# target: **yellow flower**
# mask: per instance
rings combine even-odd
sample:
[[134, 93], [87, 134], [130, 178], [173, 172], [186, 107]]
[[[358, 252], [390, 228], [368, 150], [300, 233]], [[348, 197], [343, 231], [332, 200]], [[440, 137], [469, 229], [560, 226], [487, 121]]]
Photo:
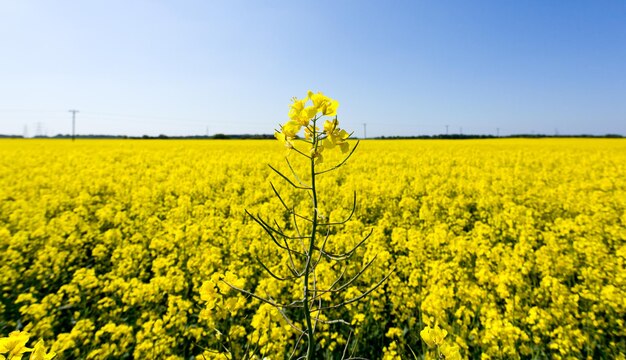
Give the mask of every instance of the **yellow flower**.
[[281, 126], [281, 131], [276, 131], [274, 135], [276, 139], [284, 143], [288, 148], [292, 148], [293, 146], [292, 140], [296, 139], [298, 132], [302, 129], [302, 125], [295, 121], [291, 120]]
[[300, 119], [300, 123], [303, 125], [307, 125], [308, 124], [310, 119], [314, 118], [317, 112], [316, 108], [312, 106], [308, 107], [307, 107], [302, 111]]
[[349, 149], [349, 144], [346, 142], [350, 135], [345, 130], [337, 128], [338, 122], [336, 118], [333, 120], [327, 120], [324, 125], [324, 130], [327, 136], [322, 143], [325, 148], [331, 149], [338, 145], [343, 153], [346, 153]]
[[286, 138], [286, 136], [281, 132], [276, 131], [274, 135], [276, 139], [282, 142], [289, 148], [293, 147], [292, 143], [291, 143], [290, 139]]
[[301, 130], [302, 126], [302, 125], [295, 121], [288, 121], [288, 122], [281, 126], [281, 130], [285, 137], [291, 139], [295, 139], [297, 135], [297, 133]]
[[288, 114], [290, 119], [294, 120], [298, 118], [304, 108], [306, 101], [306, 99], [298, 100], [298, 99], [294, 97], [293, 100], [293, 104], [291, 104], [290, 109]]
[[294, 102], [291, 106], [288, 114], [290, 119], [296, 122], [302, 126], [308, 125], [310, 119], [314, 118], [317, 112], [317, 108], [314, 106], [305, 107], [306, 103], [309, 99], [305, 99], [299, 100], [295, 98], [293, 100]]
[[321, 109], [321, 111], [324, 115], [329, 116], [336, 116], [337, 110], [339, 103], [335, 100], [329, 99]]
[[0, 353], [4, 354], [7, 353], [9, 359], [14, 358], [20, 359], [23, 353], [28, 352], [33, 350], [25, 346], [28, 341], [30, 336], [27, 332], [14, 331], [9, 334], [9, 336], [4, 338], [0, 338]]
[[227, 271], [224, 276], [223, 280], [229, 284], [236, 287], [241, 288], [245, 287], [245, 280], [241, 278], [237, 277], [237, 275], [231, 271]]
[[399, 328], [395, 327], [391, 327], [387, 332], [385, 336], [389, 338], [401, 338], [403, 335], [403, 330]]
[[326, 120], [324, 124], [324, 132], [326, 132], [328, 134], [332, 134], [334, 131], [338, 126], [338, 121], [336, 117], [335, 119], [331, 120]]
[[454, 344], [443, 343], [440, 348], [441, 353], [443, 354], [446, 360], [461, 360], [460, 349], [458, 345]]
[[337, 101], [327, 97], [320, 92], [316, 93], [309, 91], [307, 96], [311, 99], [316, 110], [327, 116], [335, 116], [338, 106], [339, 105]]
[[430, 347], [440, 346], [443, 342], [445, 337], [447, 336], [447, 331], [444, 329], [440, 329], [437, 324], [435, 327], [431, 328], [427, 326], [420, 332], [421, 337], [426, 343]]
[[57, 354], [54, 352], [46, 353], [46, 348], [44, 344], [43, 340], [39, 340], [35, 345], [32, 353], [29, 359], [32, 360], [49, 360], [53, 358]]
[[204, 301], [209, 302], [213, 301], [216, 296], [218, 296], [218, 292], [216, 288], [214, 283], [211, 281], [205, 281], [202, 285], [199, 290], [200, 298]]

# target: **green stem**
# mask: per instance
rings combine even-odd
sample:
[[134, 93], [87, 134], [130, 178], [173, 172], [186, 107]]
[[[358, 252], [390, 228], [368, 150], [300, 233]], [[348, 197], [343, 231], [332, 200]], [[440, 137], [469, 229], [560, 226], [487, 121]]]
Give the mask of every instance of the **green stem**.
[[[308, 342], [306, 359], [310, 360], [314, 359], [315, 341], [313, 334], [313, 328], [311, 318], [311, 314], [309, 302], [309, 274], [311, 271], [312, 261], [316, 235], [316, 230], [318, 218], [317, 209], [317, 199], [315, 179], [315, 157], [311, 156], [310, 162], [311, 166], [311, 188], [313, 200], [313, 204], [312, 229], [310, 238], [309, 249], [307, 255], [304, 276], [304, 307], [303, 309], [306, 320]], [[313, 143], [314, 155], [317, 149], [317, 134], [313, 133]], [[313, 121], [313, 128], [315, 128], [316, 118]]]

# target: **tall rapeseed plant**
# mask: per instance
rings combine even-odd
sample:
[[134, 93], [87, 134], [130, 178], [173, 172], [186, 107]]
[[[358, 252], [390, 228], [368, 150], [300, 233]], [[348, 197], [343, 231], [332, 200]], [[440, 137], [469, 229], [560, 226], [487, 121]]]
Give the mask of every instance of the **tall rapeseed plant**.
[[[359, 301], [376, 289], [388, 278], [389, 274], [383, 278], [368, 290], [357, 296], [337, 303], [326, 303], [329, 294], [343, 292], [355, 282], [375, 260], [375, 257], [363, 266], [354, 276], [347, 278], [344, 271], [326, 288], [317, 285], [317, 267], [322, 259], [335, 262], [346, 262], [370, 236], [372, 231], [348, 251], [337, 254], [328, 251], [326, 247], [333, 227], [343, 225], [351, 219], [356, 209], [356, 192], [351, 211], [348, 217], [342, 221], [332, 222], [319, 211], [320, 202], [316, 180], [320, 176], [336, 170], [345, 165], [358, 146], [358, 142], [350, 149], [349, 139], [351, 134], [340, 128], [337, 116], [338, 102], [322, 94], [309, 91], [306, 97], [302, 99], [293, 98], [288, 115], [290, 119], [275, 132], [275, 137], [288, 148], [288, 153], [294, 153], [309, 166], [309, 177], [305, 180], [297, 174], [287, 156], [286, 161], [292, 174], [286, 175], [270, 165], [271, 169], [296, 189], [307, 192], [311, 199], [310, 214], [297, 213], [295, 206], [289, 206], [272, 183], [270, 184], [277, 198], [291, 217], [295, 234], [289, 234], [275, 222], [271, 223], [260, 216], [246, 212], [254, 221], [260, 225], [275, 245], [282, 249], [288, 259], [288, 275], [277, 274], [259, 259], [257, 259], [264, 270], [276, 280], [301, 284], [302, 295], [285, 304], [278, 303], [273, 300], [248, 291], [224, 280], [229, 286], [276, 308], [299, 335], [293, 353], [300, 351], [305, 354], [306, 359], [316, 358], [316, 329], [318, 322], [331, 323], [350, 323], [341, 319], [321, 320], [321, 311], [335, 309]], [[345, 155], [343, 159], [320, 171], [319, 166], [324, 160], [324, 154], [338, 150]], [[299, 313], [304, 320], [303, 328], [299, 328], [289, 315]], [[298, 221], [308, 223], [306, 227], [298, 227]], [[305, 350], [300, 350], [303, 343]], [[304, 131], [304, 137], [299, 136]]]

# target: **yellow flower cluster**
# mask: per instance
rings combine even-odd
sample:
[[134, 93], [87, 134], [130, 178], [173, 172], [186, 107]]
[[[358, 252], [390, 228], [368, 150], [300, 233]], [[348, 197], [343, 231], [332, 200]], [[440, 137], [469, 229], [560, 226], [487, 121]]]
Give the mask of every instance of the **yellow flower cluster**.
[[[315, 280], [320, 288], [330, 287], [338, 276], [350, 280], [375, 256], [375, 262], [343, 292], [323, 294], [322, 307], [360, 295], [395, 267], [393, 275], [367, 298], [338, 309], [324, 309], [315, 330], [319, 345], [327, 357], [340, 358], [343, 353], [369, 358], [432, 358], [438, 353], [448, 358], [514, 359], [525, 358], [626, 358], [626, 142], [619, 139], [503, 139], [454, 141], [361, 141], [358, 156], [333, 176], [319, 176], [316, 186], [325, 200], [317, 211], [323, 222], [340, 222], [350, 215], [354, 190], [360, 199], [354, 216], [333, 233], [325, 247], [328, 253], [348, 252], [371, 228], [372, 234], [343, 269], [321, 259]], [[113, 359], [129, 358], [206, 359], [242, 358], [247, 355], [271, 358], [288, 357], [299, 338], [300, 319], [290, 324], [279, 311], [227, 286], [226, 282], [283, 305], [303, 294], [300, 287], [271, 278], [256, 259], [260, 259], [276, 276], [289, 276], [289, 261], [244, 210], [275, 220], [277, 229], [294, 223], [267, 183], [267, 163], [282, 164], [284, 152], [272, 141], [179, 141], [117, 140], [70, 141], [64, 140], [0, 140], [0, 329], [2, 356], [17, 358], [28, 342], [8, 334], [18, 328], [32, 339], [43, 339], [58, 358]], [[314, 116], [334, 116], [337, 102], [317, 100], [312, 93], [302, 105], [293, 104], [292, 121], [311, 120], [308, 107], [316, 107]], [[279, 182], [276, 173], [270, 178], [287, 203], [297, 211], [311, 207], [308, 195]], [[331, 118], [316, 134], [339, 147], [345, 138]], [[325, 151], [327, 164], [344, 157], [339, 151]], [[307, 167], [293, 166], [306, 183]], [[277, 169], [290, 174], [287, 164]], [[299, 221], [303, 231], [310, 225]]]
[[[309, 91], [307, 95], [304, 99], [298, 99], [294, 97], [288, 113], [290, 120], [280, 126], [280, 131], [275, 131], [275, 137], [282, 142], [290, 149], [297, 149], [296, 142], [298, 135], [304, 126], [305, 137], [303, 141], [308, 144], [306, 151], [319, 163], [323, 162], [322, 150], [327, 149], [331, 149], [338, 145], [343, 154], [349, 151], [348, 137], [351, 135], [344, 130], [339, 128], [339, 124], [336, 114], [339, 105], [337, 101], [326, 96], [320, 92], [316, 93]], [[324, 121], [323, 130], [320, 132], [316, 122], [324, 116], [332, 118]]]
[[460, 360], [461, 357], [458, 345], [449, 343], [444, 340], [447, 335], [447, 331], [439, 328], [436, 324], [435, 327], [431, 328], [427, 325], [420, 333], [420, 335], [429, 348], [435, 348], [439, 354], [434, 356], [438, 357], [442, 357], [447, 360]]
[[25, 354], [30, 353], [29, 360], [49, 360], [54, 358], [56, 354], [53, 352], [47, 352], [46, 348], [42, 340], [38, 341], [32, 349], [26, 346], [29, 340], [30, 336], [28, 333], [19, 331], [13, 331], [6, 337], [0, 339], [0, 360], [20, 360]]

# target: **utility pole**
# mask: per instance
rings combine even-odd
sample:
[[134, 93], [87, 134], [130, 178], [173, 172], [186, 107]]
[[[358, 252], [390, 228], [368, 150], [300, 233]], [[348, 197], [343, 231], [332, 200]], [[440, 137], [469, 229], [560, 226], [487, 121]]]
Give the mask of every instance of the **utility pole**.
[[500, 128], [496, 128], [497, 132], [497, 137], [499, 137], [499, 134]]
[[448, 135], [448, 131], [449, 125], [445, 125], [446, 129], [446, 137]]
[[364, 135], [363, 139], [364, 137], [364, 139], [367, 138], [366, 131], [366, 123], [363, 123]]
[[77, 110], [70, 110], [68, 111], [72, 113], [72, 141], [75, 141], [75, 116], [77, 112], [80, 112]]

